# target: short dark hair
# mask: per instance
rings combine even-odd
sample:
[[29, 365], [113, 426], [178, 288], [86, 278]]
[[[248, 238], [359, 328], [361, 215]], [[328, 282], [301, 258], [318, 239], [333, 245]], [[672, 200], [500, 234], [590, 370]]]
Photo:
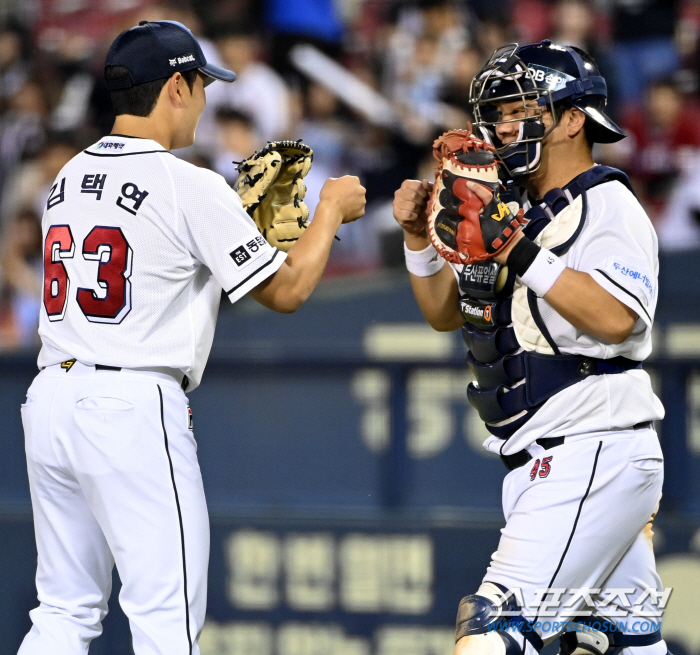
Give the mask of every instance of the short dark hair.
[[[114, 112], [116, 116], [124, 114], [145, 117], [149, 116], [154, 109], [161, 91], [169, 78], [162, 78], [153, 81], [133, 86], [129, 88], [116, 90], [110, 92]], [[129, 76], [128, 68], [121, 66], [110, 66], [105, 69], [105, 80], [120, 80]], [[198, 70], [194, 69], [181, 72], [191, 92], [197, 78]]]

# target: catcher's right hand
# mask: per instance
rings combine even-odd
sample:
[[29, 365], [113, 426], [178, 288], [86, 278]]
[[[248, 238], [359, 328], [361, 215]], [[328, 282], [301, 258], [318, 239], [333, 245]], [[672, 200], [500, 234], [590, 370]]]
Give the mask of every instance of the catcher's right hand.
[[300, 141], [270, 142], [261, 150], [238, 164], [239, 176], [234, 187], [241, 199], [244, 207], [256, 224], [261, 233], [271, 245], [283, 251], [288, 251], [301, 235], [309, 215], [309, 209], [303, 201], [307, 189], [303, 180], [311, 168], [313, 157], [312, 149]]

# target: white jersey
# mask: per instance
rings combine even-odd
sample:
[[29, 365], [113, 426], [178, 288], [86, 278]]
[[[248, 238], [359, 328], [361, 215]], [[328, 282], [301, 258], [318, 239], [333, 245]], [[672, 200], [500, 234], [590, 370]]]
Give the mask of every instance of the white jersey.
[[[640, 362], [648, 357], [652, 350], [651, 333], [658, 292], [658, 243], [652, 224], [634, 195], [619, 181], [610, 181], [587, 190], [588, 211], [581, 233], [561, 259], [568, 268], [589, 273], [601, 286], [638, 315], [638, 319], [630, 337], [620, 344], [611, 344], [581, 332], [562, 317], [542, 298], [537, 299], [538, 308], [549, 333], [562, 354], [576, 354], [605, 359], [621, 356]], [[538, 438], [593, 433], [629, 427], [639, 423], [661, 419], [664, 415], [663, 406], [653, 392], [648, 374], [642, 370], [635, 369], [622, 373], [588, 377], [554, 395], [518, 430], [505, 442], [493, 436], [484, 443], [487, 449], [507, 455], [515, 453], [530, 445]], [[462, 266], [455, 266], [458, 275]]]
[[221, 176], [178, 159], [153, 140], [110, 135], [73, 158], [59, 174], [49, 196], [43, 218], [45, 285], [39, 332], [43, 343], [38, 362], [40, 369], [73, 358], [83, 363], [128, 368], [167, 368], [179, 370], [188, 377], [190, 390], [199, 384], [211, 348], [222, 288], [233, 303], [277, 271], [287, 256], [265, 242], [237, 196]]

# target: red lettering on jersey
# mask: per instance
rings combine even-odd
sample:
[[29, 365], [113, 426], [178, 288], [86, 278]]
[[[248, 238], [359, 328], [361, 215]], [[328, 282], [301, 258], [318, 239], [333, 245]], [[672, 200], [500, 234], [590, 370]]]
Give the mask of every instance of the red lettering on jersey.
[[44, 256], [44, 303], [49, 320], [58, 321], [63, 319], [66, 308], [70, 283], [65, 266], [61, 260], [72, 258], [74, 254], [74, 244], [69, 225], [54, 225], [49, 228], [45, 241]]
[[549, 456], [542, 459], [541, 468], [539, 472], [539, 477], [544, 478], [548, 476], [551, 470], [551, 466], [550, 463], [554, 456]]
[[537, 459], [534, 464], [530, 472], [530, 481], [534, 480], [537, 474], [540, 465], [540, 461], [541, 460]]
[[534, 481], [538, 474], [540, 478], [546, 478], [549, 474], [551, 470], [551, 466], [550, 463], [554, 456], [549, 456], [544, 458], [540, 462], [540, 459], [536, 459], [534, 464], [530, 472], [530, 480]]
[[131, 308], [131, 289], [129, 278], [131, 274], [132, 252], [121, 230], [115, 227], [96, 226], [86, 237], [83, 244], [83, 257], [87, 260], [99, 260], [97, 282], [103, 293], [97, 293], [94, 289], [78, 288], [77, 301], [86, 317], [92, 322], [120, 323]]

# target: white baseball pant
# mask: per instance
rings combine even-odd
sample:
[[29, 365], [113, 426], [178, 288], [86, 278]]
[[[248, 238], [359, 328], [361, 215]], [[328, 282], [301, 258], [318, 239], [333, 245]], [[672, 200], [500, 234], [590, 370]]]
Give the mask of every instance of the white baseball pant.
[[135, 655], [198, 655], [197, 639], [204, 623], [209, 545], [209, 524], [195, 442], [189, 426], [188, 402], [176, 379], [167, 373], [101, 370], [75, 362], [68, 370], [58, 365], [41, 370], [31, 386], [22, 412], [38, 557], [36, 584], [40, 605], [30, 613], [33, 624], [20, 649], [18, 655], [77, 655], [87, 653], [90, 642], [101, 633], [111, 588], [112, 570], [115, 562], [122, 582], [120, 603], [129, 620]]
[[[660, 592], [662, 588], [656, 569], [651, 541], [650, 521], [660, 500], [663, 477], [663, 457], [655, 430], [648, 428], [566, 438], [564, 444], [546, 451], [535, 443], [530, 449], [533, 460], [506, 475], [503, 487], [503, 505], [506, 523], [484, 580], [501, 584], [511, 590], [521, 589], [525, 606], [523, 616], [533, 622], [539, 622], [538, 632], [545, 642], [561, 631], [561, 625], [573, 619], [572, 609], [584, 610], [588, 604], [584, 596], [569, 607], [564, 606], [575, 598], [569, 590], [602, 589], [592, 595], [589, 609], [618, 623], [624, 634], [641, 634], [654, 631], [647, 622], [660, 622], [661, 617], [643, 616], [657, 609], [651, 596], [635, 609], [634, 604], [649, 589]], [[537, 607], [538, 589], [567, 589], [560, 602], [544, 612]], [[667, 648], [664, 641], [649, 646], [625, 648], [627, 654], [665, 655]], [[605, 589], [627, 589], [628, 593], [608, 604], [610, 595]], [[524, 651], [533, 652], [524, 642]], [[632, 613], [624, 618], [625, 609]]]

